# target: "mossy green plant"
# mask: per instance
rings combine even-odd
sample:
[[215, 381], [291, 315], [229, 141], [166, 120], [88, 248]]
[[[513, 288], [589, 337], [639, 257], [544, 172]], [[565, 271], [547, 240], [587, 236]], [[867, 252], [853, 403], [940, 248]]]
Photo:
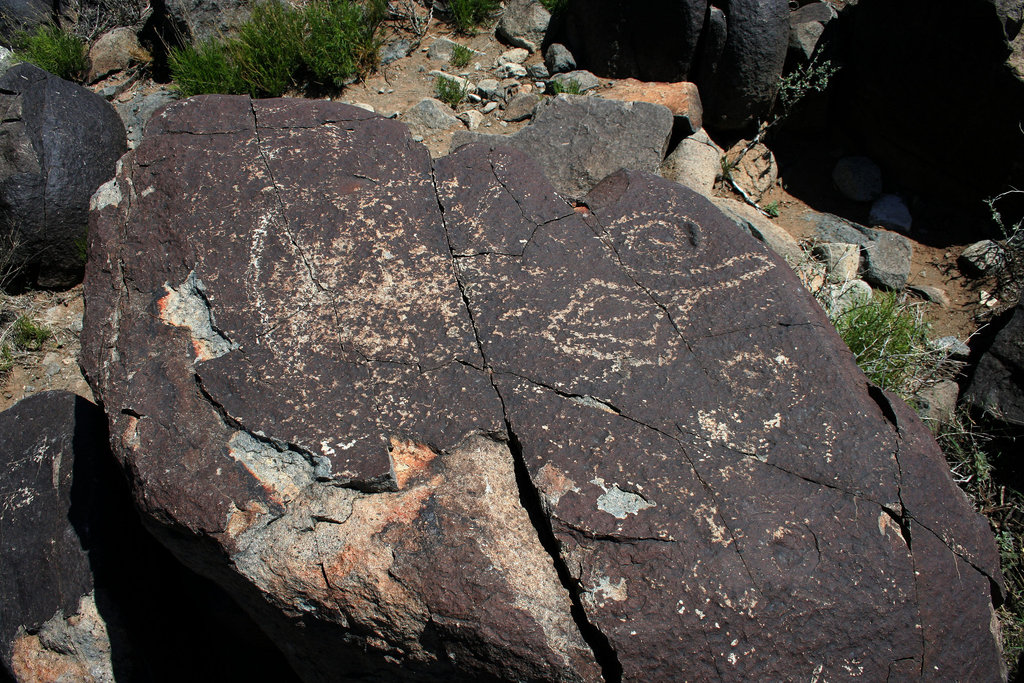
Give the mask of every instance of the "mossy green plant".
[[554, 80], [550, 81], [550, 86], [551, 92], [555, 95], [561, 94], [580, 95], [582, 94], [582, 85], [575, 79], [569, 79], [567, 80]]

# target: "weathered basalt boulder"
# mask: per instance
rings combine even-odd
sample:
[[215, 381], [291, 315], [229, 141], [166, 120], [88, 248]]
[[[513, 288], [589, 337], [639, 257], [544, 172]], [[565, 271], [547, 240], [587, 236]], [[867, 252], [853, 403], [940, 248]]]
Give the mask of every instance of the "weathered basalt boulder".
[[695, 79], [702, 95], [706, 125], [713, 129], [732, 130], [741, 128], [766, 115], [775, 97], [786, 56], [790, 32], [788, 3], [784, 0], [725, 0], [722, 13], [710, 13], [699, 71]]
[[708, 5], [708, 0], [625, 2], [621, 0], [569, 0], [564, 15], [568, 46], [581, 66], [603, 77], [618, 78], [634, 78], [653, 81], [684, 81], [693, 67]]
[[532, 123], [512, 135], [504, 136], [457, 131], [452, 140], [452, 149], [474, 142], [511, 147], [533, 158], [557, 192], [567, 199], [579, 200], [608, 175], [622, 168], [655, 172], [659, 170], [670, 140], [674, 117], [666, 106], [643, 102], [624, 102], [584, 96], [563, 94], [543, 101], [535, 107]]
[[1004, 325], [995, 336], [991, 345], [981, 357], [964, 397], [972, 406], [1018, 431], [1024, 428], [1024, 304], [1018, 304], [1009, 315]]
[[12, 262], [23, 268], [23, 279], [42, 287], [69, 287], [80, 281], [84, 270], [85, 244], [90, 197], [97, 187], [112, 177], [117, 160], [127, 149], [124, 127], [112, 106], [101, 97], [79, 86], [56, 77], [30, 64], [21, 64], [10, 69], [0, 80], [0, 109], [4, 113], [0, 125], [0, 243], [13, 246]]
[[175, 547], [229, 584], [263, 594], [250, 608], [280, 615], [263, 622], [306, 680], [332, 680], [338, 673], [393, 680], [523, 679], [556, 681], [834, 678], [855, 670], [869, 681], [894, 675], [993, 680], [1001, 674], [991, 615], [1002, 586], [992, 534], [955, 487], [931, 436], [910, 409], [869, 385], [820, 310], [783, 263], [696, 193], [650, 174], [623, 170], [598, 185], [575, 210], [556, 195], [532, 161], [510, 149], [471, 144], [433, 163], [400, 124], [342, 104], [210, 96], [176, 103], [151, 122], [147, 137], [95, 199], [82, 364], [110, 419], [113, 448], [127, 467], [147, 517], [195, 536]]
[[6, 680], [5, 671], [20, 681], [165, 681], [203, 678], [295, 681], [280, 653], [245, 613], [217, 586], [185, 569], [143, 529], [110, 450], [104, 412], [90, 401], [66, 392], [45, 392], [28, 397], [0, 415], [0, 639], [0, 680]]

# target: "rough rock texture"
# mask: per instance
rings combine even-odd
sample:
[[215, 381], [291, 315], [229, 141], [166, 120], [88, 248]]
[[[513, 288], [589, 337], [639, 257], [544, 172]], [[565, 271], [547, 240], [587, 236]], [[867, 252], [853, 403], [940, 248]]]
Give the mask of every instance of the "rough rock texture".
[[177, 94], [169, 89], [162, 88], [146, 94], [137, 94], [127, 102], [113, 104], [125, 127], [128, 148], [134, 148], [141, 141], [146, 123], [158, 110], [178, 99]]
[[9, 70], [0, 80], [0, 110], [3, 114], [0, 124], [0, 243], [16, 245], [13, 262], [25, 264], [23, 277], [29, 282], [44, 287], [70, 287], [81, 280], [84, 266], [84, 239], [88, 221], [89, 200], [96, 188], [113, 176], [116, 161], [126, 149], [124, 126], [109, 103], [78, 85], [65, 81], [29, 64], [21, 64]]
[[634, 78], [651, 81], [685, 81], [693, 66], [708, 5], [707, 0], [659, 0], [644, 2], [623, 2], [619, 0], [569, 0], [564, 16], [567, 43], [580, 66], [603, 77], [618, 78]]
[[713, 202], [723, 213], [734, 221], [741, 229], [764, 243], [773, 251], [790, 264], [796, 264], [802, 259], [803, 253], [797, 241], [783, 228], [777, 225], [770, 219], [745, 202], [727, 198], [713, 198]]
[[83, 363], [109, 414], [114, 449], [130, 470], [146, 515], [187, 529], [201, 538], [180, 550], [260, 590], [283, 617], [265, 622], [308, 680], [329, 680], [338, 670], [390, 680], [460, 680], [476, 674], [510, 680], [670, 680], [839, 678], [853, 671], [872, 681], [894, 673], [985, 681], [999, 677], [999, 651], [991, 631], [992, 587], [1002, 586], [992, 535], [956, 488], [928, 431], [904, 405], [868, 385], [822, 313], [782, 262], [688, 189], [647, 174], [621, 171], [602, 182], [576, 211], [557, 197], [530, 160], [511, 150], [469, 145], [433, 164], [399, 124], [335, 103], [204, 97], [178, 103], [164, 112], [103, 194], [93, 223]]
[[871, 206], [868, 222], [872, 225], [879, 226], [905, 234], [910, 234], [913, 222], [911, 213], [902, 197], [894, 194], [882, 194]]
[[112, 677], [110, 645], [105, 626], [97, 617], [88, 555], [75, 526], [82, 527], [83, 515], [70, 518], [76, 439], [83, 458], [97, 457], [86, 449], [101, 450], [105, 445], [102, 411], [71, 394], [41, 393], [0, 414], [0, 431], [4, 436], [0, 459], [0, 650], [4, 665], [21, 679], [38, 667], [32, 666], [30, 653], [48, 649], [39, 644], [38, 630], [49, 621], [62, 625], [83, 645], [62, 657], [54, 651], [51, 666], [56, 670], [76, 671]]
[[778, 180], [778, 165], [772, 151], [764, 143], [758, 142], [751, 146], [749, 140], [741, 140], [726, 152], [725, 160], [732, 182], [743, 190], [755, 201], [760, 201], [774, 186]]
[[997, 242], [990, 240], [982, 240], [969, 245], [962, 251], [957, 260], [959, 269], [970, 277], [980, 277], [988, 273], [995, 273], [1004, 268], [1006, 263], [1006, 254], [1003, 247]]
[[251, 3], [247, 0], [165, 0], [163, 4], [174, 35], [165, 37], [175, 44], [179, 41], [183, 44], [201, 43], [211, 39], [234, 36], [239, 26], [251, 16]]
[[1024, 426], [1024, 304], [1019, 304], [1014, 310], [1009, 320], [996, 335], [991, 345], [979, 361], [965, 395], [966, 401], [997, 419], [1019, 428]]
[[496, 33], [499, 38], [509, 44], [526, 49], [530, 52], [538, 51], [543, 43], [551, 19], [551, 15], [539, 0], [512, 0], [505, 5], [501, 19], [496, 28]]
[[150, 62], [152, 58], [146, 50], [142, 48], [134, 31], [130, 28], [122, 27], [107, 32], [100, 36], [92, 45], [89, 51], [89, 70], [86, 78], [87, 82], [92, 83], [109, 74], [126, 69], [134, 63], [143, 62]]
[[685, 185], [706, 196], [711, 196], [715, 182], [722, 172], [721, 160], [724, 152], [707, 134], [702, 128], [694, 134], [682, 140], [677, 146], [665, 159], [661, 166], [660, 173], [663, 177]]
[[[709, 22], [700, 72], [696, 80], [704, 101], [705, 124], [713, 129], [734, 130], [766, 115], [774, 99], [787, 52], [790, 28], [787, 0], [725, 0], [722, 16]], [[723, 18], [725, 33], [723, 43], [721, 34]]]
[[545, 50], [545, 64], [550, 73], [554, 74], [572, 71], [578, 67], [575, 59], [570, 50], [560, 43], [553, 43]]
[[838, 242], [856, 244], [861, 247], [861, 258], [860, 271], [866, 281], [873, 285], [892, 290], [902, 290], [910, 277], [912, 253], [912, 243], [901, 235], [883, 230], [877, 230], [854, 224], [830, 214], [818, 214], [809, 218], [817, 223], [815, 230], [817, 238], [825, 242]]
[[697, 86], [690, 82], [664, 83], [641, 82], [635, 79], [624, 79], [614, 83], [611, 87], [601, 92], [603, 98], [625, 101], [640, 101], [663, 105], [669, 108], [676, 118], [677, 130], [684, 135], [691, 135], [702, 129], [703, 111]]
[[836, 9], [828, 2], [811, 2], [790, 13], [789, 20], [791, 29], [789, 38], [788, 57], [796, 63], [807, 63], [812, 59], [818, 44], [825, 32], [826, 25], [838, 17]]
[[277, 649], [221, 590], [183, 568], [143, 529], [133, 509], [126, 485], [109, 451], [105, 418], [98, 406], [67, 392], [46, 392], [26, 398], [0, 416], [0, 574], [0, 680], [5, 669], [21, 681], [71, 681], [82, 683], [118, 681], [235, 680], [251, 677], [288, 683], [295, 680]]
[[557, 192], [567, 199], [579, 199], [608, 175], [622, 168], [657, 172], [667, 150], [674, 117], [666, 107], [643, 102], [626, 102], [563, 94], [541, 102], [534, 111], [534, 117], [529, 125], [511, 136], [485, 135], [459, 131], [453, 136], [452, 149], [471, 142], [511, 147], [528, 155], [536, 161]]

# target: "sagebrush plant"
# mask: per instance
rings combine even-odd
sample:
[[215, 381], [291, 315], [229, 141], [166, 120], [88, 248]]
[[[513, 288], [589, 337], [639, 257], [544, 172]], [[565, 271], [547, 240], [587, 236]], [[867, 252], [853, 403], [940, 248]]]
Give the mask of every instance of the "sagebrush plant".
[[453, 108], [457, 107], [466, 97], [469, 91], [469, 87], [468, 83], [446, 76], [441, 75], [436, 78], [435, 85], [435, 93], [438, 99]]
[[13, 40], [15, 57], [23, 61], [31, 63], [63, 79], [75, 81], [82, 81], [88, 68], [87, 49], [84, 42], [72, 33], [52, 24], [41, 24], [32, 31], [23, 31], [16, 34]]
[[248, 94], [253, 97], [278, 97], [291, 88], [304, 88], [316, 85], [339, 88], [368, 74], [377, 64], [377, 53], [381, 43], [381, 25], [387, 14], [387, 3], [383, 0], [314, 0], [300, 9], [274, 0], [268, 0], [254, 6], [251, 18], [240, 26], [236, 37], [229, 40], [217, 39], [170, 50], [169, 64], [173, 81], [183, 96], [211, 93]]
[[482, 24], [494, 17], [500, 6], [500, 0], [447, 0], [448, 14], [458, 30], [465, 34], [471, 34]]
[[865, 299], [845, 308], [826, 309], [841, 337], [853, 353], [859, 366], [873, 383], [883, 389], [892, 391], [908, 402], [913, 402], [914, 395], [924, 386], [948, 375], [951, 363], [947, 352], [930, 345], [928, 339], [929, 325], [924, 321], [920, 305], [909, 300], [906, 295], [896, 292], [875, 291], [869, 299]]
[[828, 60], [819, 61], [819, 57], [816, 55], [809, 63], [797, 67], [791, 72], [780, 79], [773, 110], [774, 118], [768, 125], [776, 125], [789, 116], [795, 106], [809, 94], [823, 92], [827, 89], [833, 76], [839, 71], [839, 67]]
[[450, 59], [450, 63], [453, 67], [461, 69], [469, 64], [473, 56], [473, 50], [461, 45], [456, 44], [453, 48], [452, 55]]

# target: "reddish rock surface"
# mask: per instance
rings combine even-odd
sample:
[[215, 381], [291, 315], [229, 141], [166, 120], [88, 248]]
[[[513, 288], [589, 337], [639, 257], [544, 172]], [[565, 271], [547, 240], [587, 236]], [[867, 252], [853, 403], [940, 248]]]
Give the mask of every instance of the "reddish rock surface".
[[953, 485], [928, 431], [907, 408], [869, 385], [822, 312], [783, 263], [693, 191], [644, 173], [618, 172], [593, 189], [579, 212], [561, 200], [529, 159], [508, 149], [471, 145], [434, 163], [399, 124], [341, 104], [203, 96], [174, 105], [151, 123], [147, 138], [94, 199], [82, 361], [111, 422], [112, 442], [150, 519], [191, 534], [174, 546], [234, 590], [257, 613], [277, 612], [265, 625], [306, 680], [329, 680], [341, 670], [354, 677], [445, 681], [469, 675], [506, 680], [830, 679], [849, 676], [992, 680], [1001, 674], [990, 614], [1002, 586], [992, 534]]
[[639, 101], [666, 106], [678, 118], [685, 118], [689, 123], [691, 135], [703, 126], [703, 110], [697, 86], [693, 83], [687, 82], [664, 83], [660, 82], [646, 82], [630, 78], [614, 82], [612, 86], [602, 91], [601, 94], [604, 98], [625, 101]]

